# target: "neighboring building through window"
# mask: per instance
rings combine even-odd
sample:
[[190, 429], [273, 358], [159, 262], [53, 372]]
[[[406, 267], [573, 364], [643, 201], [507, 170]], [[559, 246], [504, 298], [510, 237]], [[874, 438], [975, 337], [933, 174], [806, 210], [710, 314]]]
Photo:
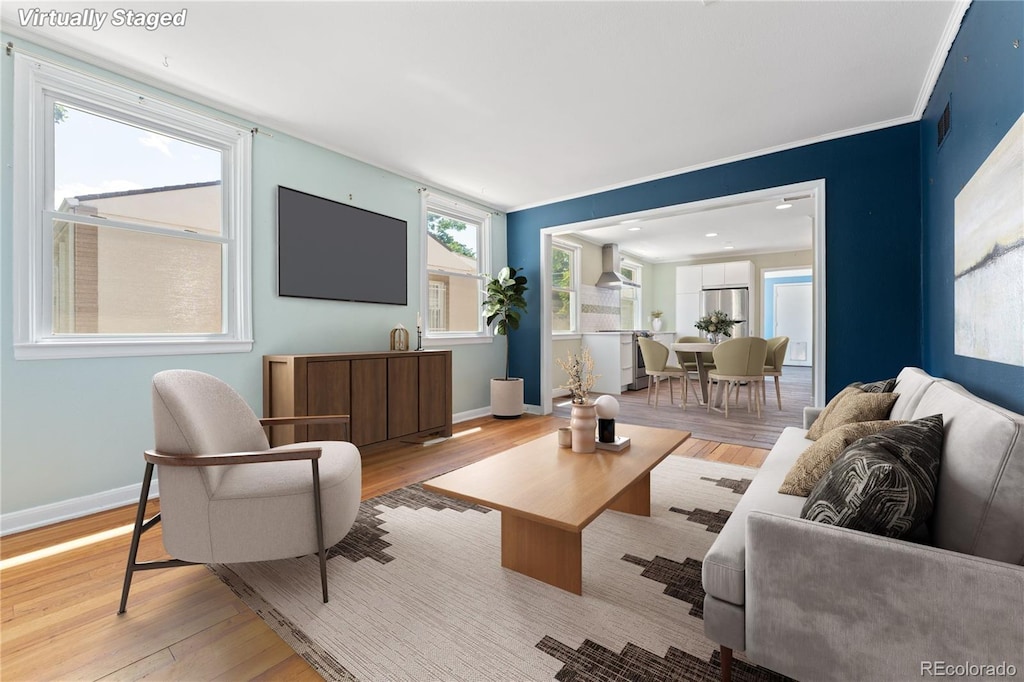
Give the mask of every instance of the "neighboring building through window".
[[641, 268], [639, 264], [623, 260], [620, 267], [620, 274], [627, 280], [636, 284], [637, 286], [623, 285], [620, 291], [620, 320], [623, 329], [643, 329], [643, 323], [640, 317], [641, 305], [640, 294]]
[[459, 336], [487, 336], [482, 311], [483, 292], [489, 264], [486, 256], [490, 225], [490, 214], [444, 197], [428, 194], [425, 201], [425, 224], [427, 295], [426, 336], [444, 337]]
[[15, 295], [20, 303], [15, 322], [15, 353], [20, 358], [226, 352], [251, 350], [249, 236], [250, 130], [146, 97], [75, 71], [17, 55], [15, 70], [16, 187], [15, 254]]
[[578, 333], [578, 306], [580, 247], [566, 242], [552, 241], [552, 333]]

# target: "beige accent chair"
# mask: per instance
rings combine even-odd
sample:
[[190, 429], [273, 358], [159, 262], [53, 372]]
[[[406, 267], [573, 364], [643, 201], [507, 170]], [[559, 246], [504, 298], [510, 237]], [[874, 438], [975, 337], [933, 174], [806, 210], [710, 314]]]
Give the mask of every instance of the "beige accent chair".
[[[759, 337], [743, 337], [725, 341], [716, 346], [713, 352], [716, 368], [708, 372], [708, 395], [711, 396], [712, 384], [718, 382], [719, 401], [724, 387], [725, 391], [725, 415], [728, 419], [729, 395], [734, 384], [738, 392], [740, 383], [746, 382], [748, 390], [748, 412], [752, 397], [757, 409], [757, 416], [761, 417], [761, 391], [753, 389], [754, 384], [764, 381], [764, 368], [767, 350], [767, 341]], [[718, 402], [709, 400], [708, 408], [710, 412], [711, 402]]]
[[[764, 377], [774, 377], [775, 388], [777, 397], [778, 407], [781, 412], [782, 408], [780, 383], [779, 379], [782, 374], [783, 366], [789, 341], [789, 336], [780, 336], [767, 340], [767, 347], [766, 364], [764, 368]], [[762, 392], [762, 402], [766, 404], [766, 382], [762, 382], [761, 386]]]
[[[345, 537], [355, 521], [361, 497], [361, 461], [358, 449], [350, 442], [320, 441], [271, 447], [263, 427], [277, 425], [349, 423], [349, 415], [258, 419], [243, 398], [224, 382], [206, 373], [188, 370], [171, 370], [158, 373], [151, 384], [156, 448], [145, 452], [146, 467], [118, 613], [125, 613], [133, 572], [198, 563], [229, 563], [273, 560], [318, 554], [324, 603], [328, 602], [325, 551]], [[137, 563], [140, 535], [161, 521], [164, 547], [174, 559]], [[144, 522], [146, 506], [154, 465], [158, 468], [160, 488], [160, 512]]]
[[[680, 366], [691, 373], [699, 373], [699, 369], [696, 361], [695, 354], [681, 351], [676, 351], [677, 360]], [[702, 352], [700, 355], [705, 371], [709, 371], [715, 367], [712, 352]], [[707, 339], [699, 336], [681, 336], [676, 339], [676, 343], [707, 343]], [[701, 398], [697, 392], [697, 385], [690, 383], [694, 393], [694, 398], [700, 404]]]
[[[648, 392], [647, 401], [650, 405], [652, 384], [654, 388], [655, 408], [657, 408], [660, 391], [660, 383], [662, 379], [666, 379], [669, 385], [670, 403], [674, 404], [672, 389], [672, 378], [677, 378], [681, 381], [689, 382], [688, 372], [682, 368], [667, 367], [669, 349], [661, 343], [648, 338], [640, 337], [638, 341], [643, 359], [647, 376], [651, 378], [652, 383], [648, 383]], [[686, 387], [681, 384], [682, 402], [685, 410], [686, 402]]]

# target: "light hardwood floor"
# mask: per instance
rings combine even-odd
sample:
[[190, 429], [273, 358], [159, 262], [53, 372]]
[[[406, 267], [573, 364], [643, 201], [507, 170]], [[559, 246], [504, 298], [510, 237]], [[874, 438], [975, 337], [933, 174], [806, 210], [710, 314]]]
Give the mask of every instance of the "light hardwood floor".
[[[0, 571], [0, 676], [4, 681], [130, 679], [148, 678], [172, 680], [319, 679], [318, 674], [203, 565], [136, 573], [126, 615], [116, 615], [135, 509], [130, 506], [0, 539], [0, 558], [6, 564], [21, 557], [27, 562]], [[452, 470], [553, 431], [566, 423], [561, 418], [526, 415], [518, 420], [479, 419], [455, 425], [457, 437], [431, 446], [407, 445], [363, 453], [363, 499]], [[768, 450], [690, 438], [675, 453], [679, 455], [759, 467]], [[140, 560], [165, 556], [158, 526], [143, 537]], [[78, 541], [84, 546], [67, 548], [50, 556], [32, 556]], [[97, 534], [120, 530], [120, 535], [96, 540]], [[150, 502], [150, 516], [159, 506]], [[140, 479], [144, 462], [139, 454]]]

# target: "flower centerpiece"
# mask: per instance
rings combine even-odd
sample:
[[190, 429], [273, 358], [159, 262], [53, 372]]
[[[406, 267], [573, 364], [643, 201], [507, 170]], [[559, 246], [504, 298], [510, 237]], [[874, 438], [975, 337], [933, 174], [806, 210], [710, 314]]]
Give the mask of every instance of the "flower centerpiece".
[[720, 336], [728, 337], [732, 337], [732, 329], [736, 322], [726, 312], [719, 310], [715, 310], [701, 317], [695, 324], [695, 328], [706, 333], [710, 342], [717, 343]]
[[593, 374], [594, 362], [588, 348], [584, 346], [579, 356], [570, 351], [567, 360], [556, 359], [557, 364], [567, 374], [567, 382], [559, 387], [566, 389], [570, 392], [572, 404], [577, 405], [583, 405], [587, 403], [587, 396], [599, 375]]

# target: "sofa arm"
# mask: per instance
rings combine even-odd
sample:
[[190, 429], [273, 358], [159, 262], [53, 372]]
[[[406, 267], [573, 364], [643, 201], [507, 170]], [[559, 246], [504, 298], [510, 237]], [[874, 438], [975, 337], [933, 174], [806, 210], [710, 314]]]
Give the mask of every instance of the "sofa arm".
[[746, 530], [746, 652], [754, 662], [800, 680], [911, 679], [940, 675], [939, 668], [946, 665], [1009, 666], [1024, 672], [1024, 567], [765, 512], [750, 512]]
[[803, 429], [809, 429], [813, 423], [824, 409], [822, 407], [806, 406], [803, 409]]

